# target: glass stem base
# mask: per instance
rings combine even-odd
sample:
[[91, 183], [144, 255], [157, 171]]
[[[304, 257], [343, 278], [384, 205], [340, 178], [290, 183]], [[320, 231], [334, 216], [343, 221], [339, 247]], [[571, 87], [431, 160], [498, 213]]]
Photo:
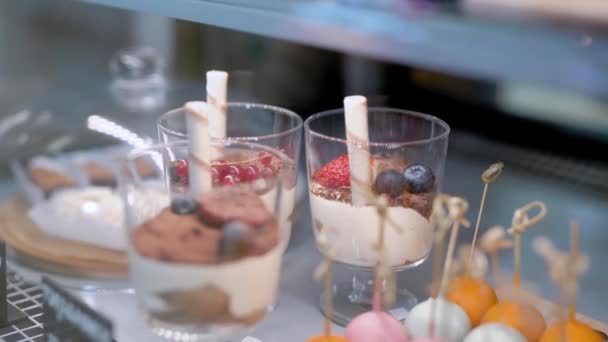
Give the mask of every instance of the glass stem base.
[[[320, 304], [321, 310], [326, 317], [328, 316], [335, 323], [342, 326], [346, 326], [353, 318], [360, 314], [372, 309], [374, 273], [373, 271], [356, 271], [352, 276], [351, 281], [338, 282], [332, 285], [333, 299], [332, 311], [329, 315], [325, 310], [325, 298], [321, 294]], [[395, 303], [389, 308], [384, 309], [394, 316], [397, 320], [402, 321], [406, 318], [408, 313], [418, 302], [417, 298], [408, 290], [397, 286], [397, 290]], [[382, 289], [385, 288], [383, 283]]]

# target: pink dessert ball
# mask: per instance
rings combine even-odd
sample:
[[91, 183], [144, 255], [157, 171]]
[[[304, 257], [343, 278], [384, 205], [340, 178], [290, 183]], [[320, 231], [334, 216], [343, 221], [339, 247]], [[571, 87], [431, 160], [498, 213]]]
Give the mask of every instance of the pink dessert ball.
[[377, 311], [371, 311], [362, 314], [354, 318], [347, 327], [345, 335], [349, 342], [368, 342], [372, 341], [395, 342], [408, 342], [409, 338], [402, 324], [389, 314], [385, 312]]
[[416, 338], [412, 340], [409, 341], [411, 342], [447, 342], [443, 339], [439, 338], [423, 337], [419, 337], [421, 338]]

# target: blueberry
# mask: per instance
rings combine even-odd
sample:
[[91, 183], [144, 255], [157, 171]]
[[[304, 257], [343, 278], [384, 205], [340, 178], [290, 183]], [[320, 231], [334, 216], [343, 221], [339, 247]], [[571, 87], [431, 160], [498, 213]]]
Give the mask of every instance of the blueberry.
[[405, 186], [407, 191], [414, 194], [428, 192], [433, 188], [435, 182], [435, 178], [431, 169], [421, 164], [415, 164], [410, 166], [405, 170], [403, 175], [405, 180]]
[[222, 234], [219, 241], [219, 247], [218, 252], [220, 257], [225, 260], [234, 260], [246, 255], [250, 249], [250, 233], [252, 229], [250, 226], [240, 221], [232, 221], [225, 224], [222, 228]]
[[187, 198], [178, 198], [172, 200], [171, 205], [171, 209], [173, 213], [180, 215], [185, 215], [194, 214], [198, 209], [198, 204], [195, 200]]
[[386, 170], [379, 173], [376, 178], [374, 185], [375, 192], [379, 194], [387, 194], [394, 197], [401, 195], [403, 191], [405, 186], [404, 177], [401, 173], [395, 170]]

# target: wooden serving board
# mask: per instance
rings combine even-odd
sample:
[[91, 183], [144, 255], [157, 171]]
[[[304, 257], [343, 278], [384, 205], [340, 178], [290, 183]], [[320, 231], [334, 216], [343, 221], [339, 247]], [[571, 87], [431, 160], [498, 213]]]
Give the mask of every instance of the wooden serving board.
[[64, 239], [48, 235], [36, 226], [29, 218], [27, 214], [27, 206], [24, 200], [16, 197], [0, 203], [0, 237], [7, 242], [9, 246], [19, 252], [37, 260], [36, 265], [48, 264], [49, 268], [56, 272], [61, 269], [61, 273], [73, 275], [108, 278], [119, 278], [126, 277], [128, 273], [128, 262], [126, 252], [112, 250], [81, 242]]

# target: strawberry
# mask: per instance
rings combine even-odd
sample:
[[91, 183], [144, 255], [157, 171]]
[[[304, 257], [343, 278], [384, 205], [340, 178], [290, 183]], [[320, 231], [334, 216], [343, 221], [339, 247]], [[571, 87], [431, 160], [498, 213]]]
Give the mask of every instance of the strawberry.
[[188, 161], [186, 160], [175, 160], [173, 163], [174, 169], [175, 167], [175, 172], [176, 176], [186, 178], [188, 177]]
[[325, 187], [330, 188], [350, 187], [350, 175], [348, 155], [343, 155], [327, 163], [313, 174], [313, 180]]

